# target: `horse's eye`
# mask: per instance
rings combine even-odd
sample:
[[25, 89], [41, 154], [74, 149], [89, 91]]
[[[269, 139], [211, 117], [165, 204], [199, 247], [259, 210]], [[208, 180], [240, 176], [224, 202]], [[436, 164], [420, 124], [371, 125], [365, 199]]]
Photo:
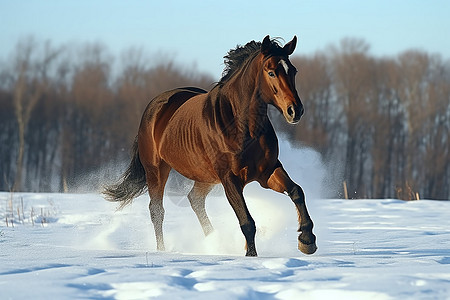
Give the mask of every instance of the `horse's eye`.
[[269, 71], [268, 74], [270, 77], [275, 77], [275, 73], [273, 71]]

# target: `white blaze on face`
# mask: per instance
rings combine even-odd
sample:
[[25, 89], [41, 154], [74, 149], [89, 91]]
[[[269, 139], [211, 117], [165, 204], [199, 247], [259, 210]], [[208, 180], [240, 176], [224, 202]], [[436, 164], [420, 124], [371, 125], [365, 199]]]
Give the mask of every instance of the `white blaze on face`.
[[286, 61], [282, 59], [279, 63], [281, 64], [284, 69], [287, 75], [288, 73], [289, 75], [289, 67]]

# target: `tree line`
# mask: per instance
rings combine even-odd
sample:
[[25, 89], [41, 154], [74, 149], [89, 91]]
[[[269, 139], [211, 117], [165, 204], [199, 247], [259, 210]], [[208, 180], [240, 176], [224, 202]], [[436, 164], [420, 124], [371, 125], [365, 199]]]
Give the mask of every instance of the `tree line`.
[[[142, 112], [150, 100], [162, 91], [181, 86], [195, 86], [210, 89], [218, 79], [178, 64], [172, 59], [161, 54], [150, 55], [143, 50], [131, 48], [118, 57], [111, 54], [106, 46], [99, 44], [53, 46], [50, 42], [28, 38], [20, 41], [10, 56], [0, 62], [0, 190], [13, 191], [82, 191], [97, 189], [109, 178], [117, 178], [129, 161], [129, 150], [138, 128]], [[278, 114], [270, 114], [277, 128], [283, 130], [290, 139], [302, 145], [312, 147], [320, 152], [328, 170], [327, 181], [345, 183], [350, 198], [390, 198], [413, 199], [418, 195], [423, 198], [450, 199], [450, 64], [439, 56], [420, 51], [406, 51], [394, 57], [375, 57], [370, 54], [368, 45], [362, 40], [346, 39], [337, 46], [308, 55], [291, 57], [291, 61], [299, 70], [297, 77], [297, 89], [305, 107], [305, 116], [298, 126], [287, 126]], [[342, 187], [338, 185], [333, 196], [343, 196]]]
[[293, 61], [301, 71], [298, 77], [298, 89], [304, 100], [306, 108], [305, 119], [301, 127], [296, 127], [291, 133], [292, 137], [319, 150], [333, 171], [330, 175], [336, 180], [345, 183], [350, 198], [388, 198], [415, 199], [419, 197], [435, 199], [450, 199], [450, 64], [439, 55], [417, 50], [408, 50], [394, 57], [375, 57], [369, 54], [369, 47], [363, 40], [343, 39], [340, 45], [308, 56], [296, 57]]

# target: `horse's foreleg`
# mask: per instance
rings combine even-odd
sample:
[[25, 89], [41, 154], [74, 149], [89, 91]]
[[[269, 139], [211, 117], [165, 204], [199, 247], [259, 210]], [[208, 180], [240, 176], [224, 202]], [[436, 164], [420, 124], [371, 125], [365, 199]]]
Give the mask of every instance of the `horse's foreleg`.
[[249, 212], [244, 199], [243, 194], [243, 185], [240, 179], [232, 174], [223, 179], [222, 182], [227, 198], [233, 209], [239, 221], [240, 226], [246, 240], [247, 247], [246, 256], [257, 256], [255, 242], [256, 228], [255, 223]]
[[302, 189], [299, 185], [292, 181], [283, 167], [280, 166], [274, 170], [267, 182], [268, 187], [275, 191], [288, 194], [294, 203], [298, 211], [299, 225], [298, 231], [300, 232], [298, 239], [298, 247], [300, 251], [306, 254], [313, 254], [317, 249], [316, 242], [316, 238], [312, 231], [313, 227], [313, 223], [308, 213], [306, 206], [304, 193]]
[[205, 207], [205, 200], [207, 195], [212, 189], [213, 185], [206, 183], [195, 182], [194, 186], [189, 193], [188, 196], [191, 206], [197, 217], [199, 221], [206, 236], [211, 233], [214, 229], [207, 215]]
[[149, 209], [150, 211], [151, 220], [153, 224], [156, 238], [157, 246], [158, 251], [165, 251], [163, 232], [163, 225], [164, 215], [165, 211], [163, 205], [163, 199], [164, 187], [170, 172], [170, 167], [164, 163], [157, 168], [153, 168], [146, 171], [147, 182], [150, 199]]

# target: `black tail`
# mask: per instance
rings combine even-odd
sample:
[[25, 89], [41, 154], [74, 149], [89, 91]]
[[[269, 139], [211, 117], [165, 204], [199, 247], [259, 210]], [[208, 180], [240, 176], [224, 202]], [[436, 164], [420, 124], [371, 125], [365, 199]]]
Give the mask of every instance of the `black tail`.
[[127, 169], [121, 178], [119, 182], [110, 186], [105, 187], [103, 193], [108, 201], [121, 202], [119, 209], [121, 209], [132, 202], [134, 198], [142, 194], [146, 191], [146, 180], [145, 171], [143, 166], [139, 158], [137, 137], [133, 145], [132, 154], [132, 159]]

